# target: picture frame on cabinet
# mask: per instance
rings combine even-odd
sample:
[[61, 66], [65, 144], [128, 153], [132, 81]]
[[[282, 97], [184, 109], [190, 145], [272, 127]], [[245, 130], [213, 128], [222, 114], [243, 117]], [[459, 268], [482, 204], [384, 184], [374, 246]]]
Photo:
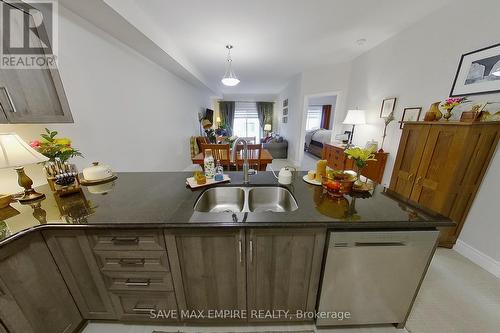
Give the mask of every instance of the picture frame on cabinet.
[[463, 54], [460, 59], [455, 77], [451, 88], [450, 97], [452, 97], [500, 92], [500, 44], [496, 44], [491, 46]]
[[387, 98], [383, 100], [380, 113], [380, 118], [385, 118], [387, 117], [394, 111], [397, 98], [393, 97], [395, 98]]
[[402, 116], [400, 123], [400, 129], [404, 128], [403, 127], [403, 122], [408, 121], [417, 121], [419, 120], [422, 109], [422, 107], [410, 107], [408, 108], [404, 108]]

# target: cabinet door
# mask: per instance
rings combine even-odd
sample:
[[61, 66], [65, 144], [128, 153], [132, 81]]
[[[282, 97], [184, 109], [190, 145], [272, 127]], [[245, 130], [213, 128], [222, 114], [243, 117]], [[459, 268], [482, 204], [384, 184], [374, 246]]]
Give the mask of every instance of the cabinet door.
[[[40, 68], [20, 69], [12, 68], [4, 69], [0, 69], [0, 103], [7, 118], [11, 123], [58, 123], [73, 122], [69, 107], [58, 70], [49, 68]], [[22, 45], [24, 36], [21, 18], [30, 22], [30, 26], [36, 27], [33, 17], [25, 10], [17, 8], [17, 5], [4, 4], [2, 1], [3, 9], [18, 10], [20, 15], [11, 15], [10, 34], [12, 45]], [[42, 45], [38, 38], [30, 38], [30, 46], [37, 42], [38, 46]], [[43, 23], [37, 29], [39, 33], [46, 34]]]
[[[181, 230], [165, 231], [165, 237], [174, 284], [176, 294], [180, 310], [246, 310], [246, 290], [244, 229], [234, 229], [227, 230], [213, 229], [199, 230]], [[227, 319], [218, 319], [223, 322]]]
[[73, 332], [78, 328], [82, 321], [80, 314], [59, 272], [41, 235], [35, 232], [2, 247], [0, 254], [0, 319], [10, 333], [54, 333]]
[[114, 319], [115, 317], [111, 300], [106, 289], [106, 287], [90, 245], [88, 238], [83, 230], [55, 230], [43, 232], [44, 237], [70, 291], [77, 304], [80, 311], [85, 319]]
[[442, 125], [433, 125], [429, 131], [428, 137], [411, 194], [410, 199], [430, 209], [447, 216], [449, 213], [449, 203], [451, 199], [449, 196], [449, 190], [452, 183], [456, 181], [455, 176], [456, 169], [465, 167], [460, 163], [463, 159], [463, 149], [466, 139], [468, 133], [468, 129], [462, 126]]
[[418, 170], [429, 132], [430, 126], [428, 125], [412, 125], [405, 124], [396, 159], [391, 179], [390, 188], [405, 197], [409, 198], [411, 194], [416, 175]]
[[[305, 320], [296, 317], [297, 311], [314, 311], [319, 282], [326, 230], [322, 229], [281, 229], [252, 229], [247, 232], [247, 257], [248, 305], [249, 321], [276, 321]], [[255, 311], [267, 311], [280, 310], [291, 311], [287, 317], [275, 318], [271, 319], [254, 316]]]

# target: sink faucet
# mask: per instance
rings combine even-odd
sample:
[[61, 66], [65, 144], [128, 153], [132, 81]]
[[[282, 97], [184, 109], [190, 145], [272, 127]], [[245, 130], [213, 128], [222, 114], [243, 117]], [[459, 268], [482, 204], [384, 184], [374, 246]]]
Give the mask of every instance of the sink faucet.
[[244, 145], [243, 150], [243, 169], [244, 179], [243, 183], [245, 184], [249, 184], [249, 177], [250, 173], [252, 175], [256, 173], [256, 171], [252, 169], [249, 168], [248, 157], [248, 143], [245, 139], [241, 138], [236, 138], [235, 142], [234, 140], [233, 146], [231, 160], [237, 163], [236, 158], [237, 148], [236, 150], [237, 146], [241, 141]]

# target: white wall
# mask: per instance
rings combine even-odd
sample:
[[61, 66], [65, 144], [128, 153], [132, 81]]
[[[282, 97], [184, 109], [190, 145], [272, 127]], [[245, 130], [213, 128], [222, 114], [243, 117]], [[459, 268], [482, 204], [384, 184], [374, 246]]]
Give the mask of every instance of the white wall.
[[[484, 0], [479, 2], [458, 1], [433, 14], [354, 60], [352, 66], [347, 104], [348, 108], [358, 107], [367, 110], [367, 125], [358, 126], [354, 138], [354, 143], [362, 145], [373, 138], [380, 142], [383, 129], [383, 121], [379, 117], [382, 100], [388, 97], [398, 97], [395, 114], [396, 121], [390, 124], [384, 148], [390, 155], [383, 182], [388, 185], [397, 151], [401, 132], [398, 122], [401, 118], [403, 107], [423, 106], [422, 117], [431, 103], [446, 98], [450, 91], [460, 56], [465, 53], [495, 44], [499, 42], [500, 21], [497, 16], [500, 9], [499, 1], [492, 0]], [[500, 263], [500, 243], [498, 239], [500, 228], [498, 221], [498, 190], [500, 183], [500, 158], [498, 152], [489, 168], [459, 239]], [[500, 101], [500, 94], [473, 96], [477, 100]], [[443, 19], [443, 12], [446, 17], [451, 19]]]
[[[288, 160], [292, 161], [297, 165], [299, 164], [293, 161], [299, 160], [298, 159], [297, 151], [299, 150], [300, 133], [301, 133], [300, 127], [301, 125], [300, 120], [302, 116], [303, 101], [302, 96], [302, 75], [298, 74], [291, 78], [285, 89], [281, 92], [277, 101], [275, 104], [275, 115], [277, 116], [278, 126], [278, 133], [288, 140]], [[288, 98], [288, 123], [282, 123], [283, 101]]]
[[[71, 12], [60, 6], [59, 35], [59, 65], [60, 73], [71, 108], [75, 123], [60, 125], [46, 125], [50, 128], [58, 130], [62, 135], [70, 137], [85, 156], [85, 159], [73, 159], [81, 168], [95, 160], [109, 163], [116, 171], [159, 171], [182, 170], [190, 164], [189, 137], [198, 133], [197, 112], [211, 105], [210, 91], [201, 91], [140, 55]], [[27, 141], [37, 138], [45, 126], [41, 125], [0, 125], [0, 132], [17, 132]], [[0, 170], [0, 193], [19, 190], [12, 170]], [[38, 184], [43, 181], [40, 166], [33, 166], [28, 169]]]

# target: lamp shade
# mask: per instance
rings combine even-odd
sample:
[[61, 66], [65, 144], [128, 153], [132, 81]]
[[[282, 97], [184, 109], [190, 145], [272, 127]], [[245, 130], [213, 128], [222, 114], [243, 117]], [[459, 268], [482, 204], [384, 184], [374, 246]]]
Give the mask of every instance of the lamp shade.
[[5, 168], [18, 167], [47, 161], [49, 159], [45, 156], [41, 154], [31, 147], [25, 142], [15, 133], [0, 133], [0, 168]]
[[365, 111], [363, 110], [348, 110], [347, 114], [343, 122], [343, 124], [352, 125], [366, 124], [365, 115]]
[[217, 123], [221, 123], [221, 119], [218, 115], [218, 117], [216, 117], [216, 121]]
[[203, 119], [201, 123], [203, 128], [206, 129], [210, 129], [208, 128], [212, 127], [212, 122], [211, 124], [210, 120], [206, 119]]
[[272, 129], [272, 128], [271, 124], [265, 124], [264, 127], [264, 131], [271, 131]]

